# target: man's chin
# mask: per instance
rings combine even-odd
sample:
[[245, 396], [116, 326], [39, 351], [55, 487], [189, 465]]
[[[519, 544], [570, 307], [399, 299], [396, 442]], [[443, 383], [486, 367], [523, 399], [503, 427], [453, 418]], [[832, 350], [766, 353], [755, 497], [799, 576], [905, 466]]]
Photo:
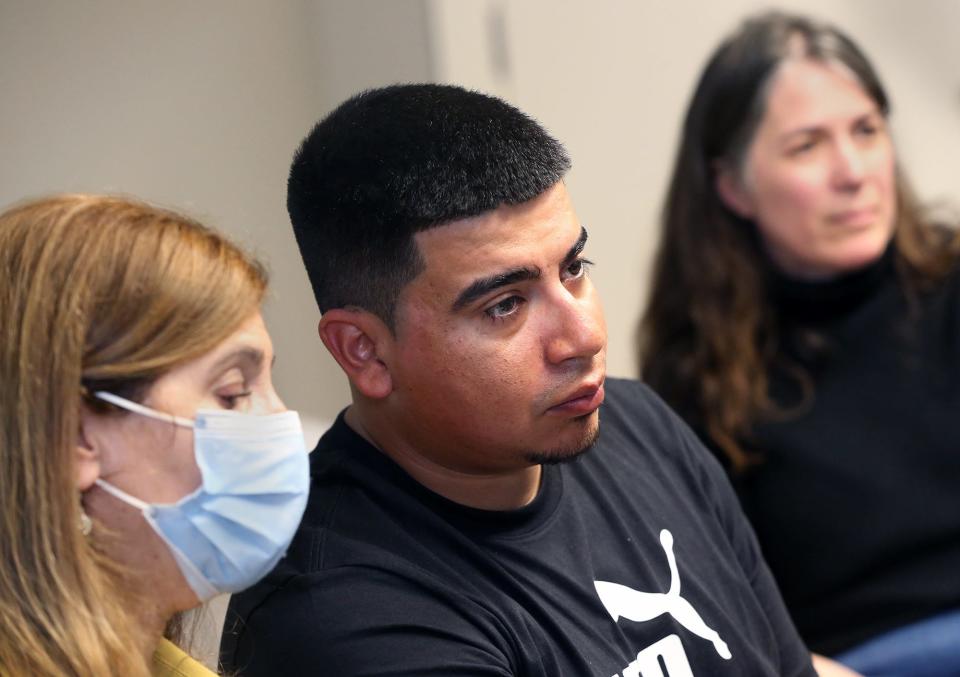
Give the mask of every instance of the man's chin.
[[588, 451], [596, 444], [600, 433], [599, 426], [595, 418], [590, 425], [578, 439], [565, 446], [559, 446], [552, 449], [530, 452], [524, 458], [533, 465], [547, 464], [552, 465], [566, 463], [575, 460]]

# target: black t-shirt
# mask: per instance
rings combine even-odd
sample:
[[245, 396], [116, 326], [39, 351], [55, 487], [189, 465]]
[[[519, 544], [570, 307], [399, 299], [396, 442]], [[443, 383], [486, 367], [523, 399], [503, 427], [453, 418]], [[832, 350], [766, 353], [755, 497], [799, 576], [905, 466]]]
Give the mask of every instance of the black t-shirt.
[[287, 556], [265, 581], [231, 599], [221, 650], [224, 667], [241, 675], [327, 674], [345, 677], [383, 675], [557, 676], [814, 675], [808, 652], [799, 639], [722, 470], [691, 433], [650, 391], [636, 382], [608, 379], [599, 436], [596, 446], [571, 463], [543, 468], [541, 488], [533, 503], [516, 511], [495, 512], [466, 508], [427, 490], [339, 419], [312, 454], [312, 493], [304, 520]]

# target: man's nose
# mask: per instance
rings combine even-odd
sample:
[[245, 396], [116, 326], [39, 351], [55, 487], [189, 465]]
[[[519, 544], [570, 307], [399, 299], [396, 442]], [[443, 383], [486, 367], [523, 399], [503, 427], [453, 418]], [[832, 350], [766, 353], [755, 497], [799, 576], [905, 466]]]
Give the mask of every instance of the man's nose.
[[576, 296], [565, 289], [558, 296], [550, 311], [550, 330], [546, 345], [546, 357], [551, 364], [560, 364], [572, 359], [587, 359], [592, 358], [603, 350], [606, 344], [606, 330], [601, 307], [595, 293], [591, 291], [581, 296]]

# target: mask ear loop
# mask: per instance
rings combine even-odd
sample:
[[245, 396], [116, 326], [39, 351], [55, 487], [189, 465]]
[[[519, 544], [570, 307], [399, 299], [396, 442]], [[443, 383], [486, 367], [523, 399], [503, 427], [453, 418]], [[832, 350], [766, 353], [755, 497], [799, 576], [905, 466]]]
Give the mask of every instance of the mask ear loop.
[[146, 514], [153, 514], [153, 507], [148, 503], [131, 495], [108, 483], [98, 478], [95, 483], [104, 490], [123, 502], [140, 510]]
[[105, 391], [95, 391], [94, 396], [100, 399], [132, 412], [161, 421], [173, 423], [182, 427], [194, 428], [194, 421], [190, 419], [177, 416], [163, 412], [159, 412], [140, 404]]

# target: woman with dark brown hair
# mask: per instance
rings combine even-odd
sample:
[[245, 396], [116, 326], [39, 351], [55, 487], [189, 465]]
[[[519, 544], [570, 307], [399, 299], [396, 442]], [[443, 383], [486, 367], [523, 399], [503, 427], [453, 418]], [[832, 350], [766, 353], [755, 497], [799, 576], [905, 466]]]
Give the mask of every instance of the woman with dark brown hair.
[[868, 674], [960, 674], [960, 453], [960, 284], [957, 238], [925, 217], [911, 195], [888, 130], [889, 101], [877, 75], [860, 49], [838, 29], [798, 16], [770, 13], [750, 18], [716, 50], [701, 77], [688, 110], [665, 207], [650, 299], [641, 327], [640, 361], [643, 378], [687, 419], [728, 468], [800, 631], [814, 651], [833, 656]]
[[269, 571], [288, 546], [307, 502], [307, 457], [297, 414], [285, 410], [270, 381], [272, 347], [259, 311], [267, 283], [263, 268], [232, 244], [188, 217], [127, 199], [85, 195], [66, 195], [25, 203], [0, 214], [0, 334], [0, 675], [212, 675], [163, 636], [174, 637], [171, 619], [217, 594], [242, 589]]

